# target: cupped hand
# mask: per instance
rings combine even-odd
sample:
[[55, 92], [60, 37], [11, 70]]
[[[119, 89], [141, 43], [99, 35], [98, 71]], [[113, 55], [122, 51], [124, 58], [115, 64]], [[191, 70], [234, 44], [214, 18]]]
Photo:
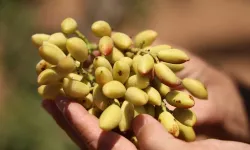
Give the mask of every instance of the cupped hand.
[[[198, 135], [203, 135], [210, 138], [220, 138], [224, 140], [228, 140], [249, 141], [249, 126], [243, 102], [232, 80], [224, 73], [215, 69], [197, 57], [189, 53], [191, 60], [185, 65], [185, 69], [177, 74], [182, 78], [189, 77], [198, 79], [206, 85], [209, 93], [208, 100], [201, 100], [195, 99], [195, 106], [192, 108], [197, 115], [197, 124], [195, 125], [195, 129]], [[43, 100], [43, 107], [47, 110], [57, 123], [71, 138], [77, 145], [83, 149], [128, 149], [132, 150], [137, 148], [128, 140], [115, 132], [106, 132], [99, 128], [97, 117], [91, 115], [79, 103], [64, 99], [59, 99], [55, 101]], [[146, 115], [140, 115], [134, 119], [133, 129], [139, 141], [140, 149], [178, 149], [199, 148], [208, 149], [223, 148], [223, 146], [233, 149], [247, 147], [245, 144], [234, 142], [229, 142], [213, 140], [203, 140], [190, 143], [186, 143], [173, 137], [164, 130], [160, 123]]]
[[[56, 102], [48, 100], [43, 100], [43, 106], [56, 121], [57, 123], [68, 135], [82, 150], [136, 150], [137, 148], [129, 141], [125, 138], [112, 131], [106, 132], [99, 128], [97, 118], [89, 114], [80, 104], [64, 99], [57, 99]], [[155, 119], [148, 115], [139, 115], [133, 120], [132, 127], [133, 131], [138, 140], [138, 145], [139, 149], [144, 150], [171, 150], [173, 149], [178, 150], [187, 149], [185, 150], [206, 149], [204, 150], [225, 149], [232, 150], [237, 149], [246, 150], [250, 148], [250, 146], [246, 144], [242, 143], [227, 141], [211, 140], [195, 141], [197, 142], [187, 143], [176, 138], [169, 134], [163, 126]]]
[[195, 130], [199, 136], [204, 135], [204, 138], [209, 137], [215, 138], [219, 138], [225, 140], [235, 140], [239, 141], [250, 142], [250, 137], [249, 122], [245, 107], [244, 102], [239, 93], [233, 80], [226, 74], [222, 71], [216, 69], [199, 58], [191, 53], [187, 52], [190, 57], [190, 61], [185, 64], [185, 69], [176, 74], [181, 78], [189, 77], [200, 80], [202, 82], [206, 85], [208, 92], [208, 100], [202, 100], [195, 98], [195, 105], [192, 109], [196, 113], [197, 117], [197, 122], [195, 126]]
[[88, 112], [81, 104], [62, 98], [55, 101], [47, 100], [43, 100], [42, 105], [45, 109], [53, 118], [56, 122], [67, 134], [81, 149], [86, 150], [90, 149], [97, 150], [101, 149], [106, 150], [104, 149], [111, 150], [109, 149], [118, 150], [136, 150], [136, 148], [133, 143], [132, 143], [124, 137], [114, 132], [106, 132], [99, 128], [98, 118], [88, 113]]

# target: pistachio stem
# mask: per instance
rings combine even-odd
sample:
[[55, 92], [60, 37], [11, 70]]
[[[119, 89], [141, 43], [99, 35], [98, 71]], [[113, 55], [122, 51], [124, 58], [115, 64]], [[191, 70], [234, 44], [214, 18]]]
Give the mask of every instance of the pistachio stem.
[[93, 43], [90, 43], [86, 37], [78, 30], [76, 30], [75, 33], [76, 34], [86, 43], [90, 54], [91, 52], [92, 54], [92, 51], [97, 49], [98, 48], [97, 44]]
[[88, 43], [90, 44], [87, 44], [89, 54], [91, 54], [93, 51], [98, 49], [98, 48], [97, 44], [93, 43]]
[[79, 68], [78, 68], [80, 72], [80, 75], [81, 73], [84, 77], [84, 79], [85, 79], [91, 83], [92, 84], [94, 82], [95, 78], [93, 75], [86, 71], [83, 67], [83, 62], [81, 62]]
[[146, 53], [147, 55], [147, 51], [143, 50], [145, 49], [139, 49], [141, 50], [137, 51], [136, 55], [140, 55], [142, 53]]
[[158, 58], [156, 58], [158, 57], [154, 55], [149, 52], [147, 53], [150, 54], [156, 62], [157, 63], [159, 63], [160, 62]]
[[163, 111], [167, 111], [165, 103], [163, 103], [162, 102], [161, 107]]
[[89, 43], [88, 45], [88, 49], [94, 50], [98, 49], [98, 45], [95, 43]]
[[136, 53], [140, 50], [142, 49], [139, 48], [130, 48], [129, 50], [131, 51], [129, 52]]
[[75, 33], [76, 34], [88, 45], [90, 44], [90, 43], [86, 37], [78, 30], [76, 30]]
[[142, 44], [141, 42], [139, 47], [142, 48], [143, 48], [143, 47], [145, 43], [145, 41], [142, 42]]
[[152, 54], [147, 50], [143, 49], [140, 49], [137, 53], [136, 55], [140, 55], [141, 53], [150, 54], [152, 56], [156, 63], [159, 63], [160, 62], [158, 58], [156, 58], [158, 57]]

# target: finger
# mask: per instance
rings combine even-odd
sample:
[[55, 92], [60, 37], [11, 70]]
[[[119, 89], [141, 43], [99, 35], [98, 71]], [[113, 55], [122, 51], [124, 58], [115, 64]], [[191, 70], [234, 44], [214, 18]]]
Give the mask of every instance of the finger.
[[94, 116], [89, 114], [87, 110], [84, 109], [81, 104], [64, 99], [59, 99], [55, 101], [58, 108], [59, 108], [69, 123], [75, 130], [80, 136], [81, 140], [86, 142], [86, 143], [90, 149], [107, 149], [118, 150], [129, 149], [134, 150], [136, 149], [134, 145], [129, 141], [125, 138], [114, 132], [106, 132], [99, 128], [99, 124], [98, 119]]
[[139, 115], [133, 120], [132, 125], [132, 126], [134, 133], [138, 140], [139, 148], [145, 150], [161, 150], [165, 149], [168, 150], [174, 149], [178, 149], [178, 147], [183, 145], [185, 143], [175, 138], [170, 134], [169, 134], [163, 126], [156, 120], [152, 117], [148, 115]]
[[194, 143], [194, 148], [204, 149], [206, 146], [206, 149], [210, 149], [223, 150], [227, 149], [228, 150], [233, 150], [237, 149], [244, 150], [249, 150], [250, 148], [250, 144], [234, 141], [230, 141], [211, 139], [207, 139], [209, 140], [205, 140]]
[[82, 149], [86, 149], [86, 145], [84, 145], [83, 141], [82, 143], [79, 136], [71, 127], [65, 119], [62, 114], [60, 110], [59, 110], [54, 102], [55, 101], [47, 100], [43, 100], [42, 105], [42, 106], [53, 118], [60, 127], [61, 128], [62, 128], [71, 139], [73, 141]]

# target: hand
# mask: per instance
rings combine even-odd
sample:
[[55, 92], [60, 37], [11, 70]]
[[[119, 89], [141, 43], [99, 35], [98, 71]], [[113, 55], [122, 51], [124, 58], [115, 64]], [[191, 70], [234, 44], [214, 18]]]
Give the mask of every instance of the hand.
[[[194, 56], [191, 56], [191, 61], [187, 63], [186, 67], [183, 71], [179, 73], [179, 76], [184, 77], [190, 77], [199, 79], [206, 84], [209, 92], [209, 100], [195, 100], [196, 104], [193, 108], [197, 115], [198, 119], [196, 126], [196, 133], [198, 130], [198, 134], [204, 134], [204, 135], [216, 138], [226, 139], [225, 137], [221, 137], [221, 135], [231, 135], [229, 137], [235, 137], [235, 140], [247, 141], [249, 137], [248, 123], [242, 100], [239, 95], [232, 81], [229, 77], [213, 68]], [[103, 132], [98, 126], [98, 120], [93, 116], [89, 115], [87, 111], [80, 105], [76, 103], [65, 100], [57, 100], [56, 104], [52, 101], [45, 101], [43, 103], [44, 108], [50, 113], [57, 122], [61, 128], [65, 130], [68, 135], [78, 144], [78, 146], [84, 149], [87, 145], [93, 149], [97, 149], [101, 147], [100, 144], [108, 149], [112, 149], [110, 147], [114, 149], [135, 149], [133, 144], [123, 137], [113, 132]], [[214, 140], [206, 140], [208, 143], [215, 144]], [[221, 133], [219, 134], [210, 134], [212, 133]]]
[[133, 124], [133, 130], [138, 140], [139, 148], [143, 150], [184, 150], [182, 149], [189, 150], [196, 150], [200, 149], [209, 150], [233, 150], [237, 149], [246, 150], [250, 148], [250, 145], [242, 143], [230, 141], [226, 141], [214, 140], [214, 139], [199, 141], [188, 143], [173, 137], [173, 136], [169, 134], [161, 124], [149, 115], [139, 115], [134, 119]]
[[[66, 100], [62, 99], [55, 102], [54, 101], [46, 100], [43, 101], [43, 107], [51, 114], [58, 124], [69, 136], [80, 148], [84, 150], [89, 149], [94, 150], [98, 149], [113, 150], [136, 150], [136, 147], [129, 141], [123, 137], [113, 132], [106, 132], [101, 130], [98, 125], [98, 119], [88, 113], [80, 104]], [[139, 148], [143, 150], [168, 150], [173, 149], [177, 150], [186, 149], [193, 149], [191, 150], [200, 149], [204, 149], [208, 150], [217, 149], [226, 149], [231, 150], [237, 149], [246, 150], [250, 148], [247, 144], [235, 142], [230, 142], [215, 140], [210, 140], [198, 141], [190, 143], [185, 142], [175, 138], [167, 132], [163, 126], [157, 121], [149, 115], [138, 115], [134, 120], [132, 126], [134, 132], [138, 140]]]
[[247, 142], [250, 142], [250, 136], [249, 123], [245, 108], [244, 103], [237, 90], [232, 79], [221, 71], [220, 72], [197, 57], [187, 52], [191, 58], [190, 61], [185, 64], [185, 69], [178, 73], [181, 78], [188, 77], [197, 79], [204, 83], [207, 87], [208, 93], [208, 100], [203, 100], [195, 99], [195, 105], [192, 109], [197, 115], [197, 123], [194, 128], [199, 135], [203, 135], [214, 138], [219, 138], [225, 140], [235, 140]]
[[133, 143], [132, 143], [124, 137], [114, 132], [106, 132], [99, 128], [98, 119], [94, 116], [89, 114], [87, 110], [80, 104], [66, 99], [58, 99], [55, 101], [47, 100], [43, 100], [42, 105], [45, 109], [54, 119], [57, 123], [67, 134], [82, 150], [86, 150], [90, 149], [93, 150], [100, 149], [104, 149], [111, 150], [109, 149], [118, 150], [136, 150], [136, 148]]

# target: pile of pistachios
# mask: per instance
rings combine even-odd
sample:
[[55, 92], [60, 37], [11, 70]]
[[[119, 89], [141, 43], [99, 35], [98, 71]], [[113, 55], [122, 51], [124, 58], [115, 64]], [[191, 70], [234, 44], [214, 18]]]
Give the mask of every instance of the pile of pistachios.
[[[121, 32], [113, 31], [111, 27], [106, 21], [100, 20], [93, 23], [91, 27], [92, 33], [100, 40], [96, 42], [90, 42], [78, 29], [77, 22], [72, 18], [65, 18], [61, 24], [61, 32], [50, 34], [46, 34], [40, 33], [32, 35], [32, 41], [39, 50], [39, 54], [41, 59], [36, 66], [38, 89], [38, 93], [45, 99], [54, 100], [58, 97], [62, 96], [77, 102], [87, 109], [89, 113], [95, 116], [99, 119], [99, 124], [100, 128], [106, 131], [114, 131], [126, 137], [136, 144], [136, 139], [131, 130], [131, 122], [138, 114], [149, 114], [160, 122], [165, 128], [170, 133], [175, 137], [188, 141], [194, 141], [196, 137], [193, 127], [196, 122], [196, 115], [191, 109], [195, 104], [194, 97], [201, 99], [208, 99], [208, 94], [205, 85], [198, 80], [189, 78], [180, 79], [176, 74], [184, 68], [184, 63], [190, 60], [189, 56], [182, 50], [170, 46], [165, 44], [161, 45], [152, 46], [158, 35], [154, 30], [144, 30], [131, 37], [126, 34]], [[175, 109], [171, 109], [166, 106], [172, 105]], [[184, 87], [185, 90], [176, 90]]]

